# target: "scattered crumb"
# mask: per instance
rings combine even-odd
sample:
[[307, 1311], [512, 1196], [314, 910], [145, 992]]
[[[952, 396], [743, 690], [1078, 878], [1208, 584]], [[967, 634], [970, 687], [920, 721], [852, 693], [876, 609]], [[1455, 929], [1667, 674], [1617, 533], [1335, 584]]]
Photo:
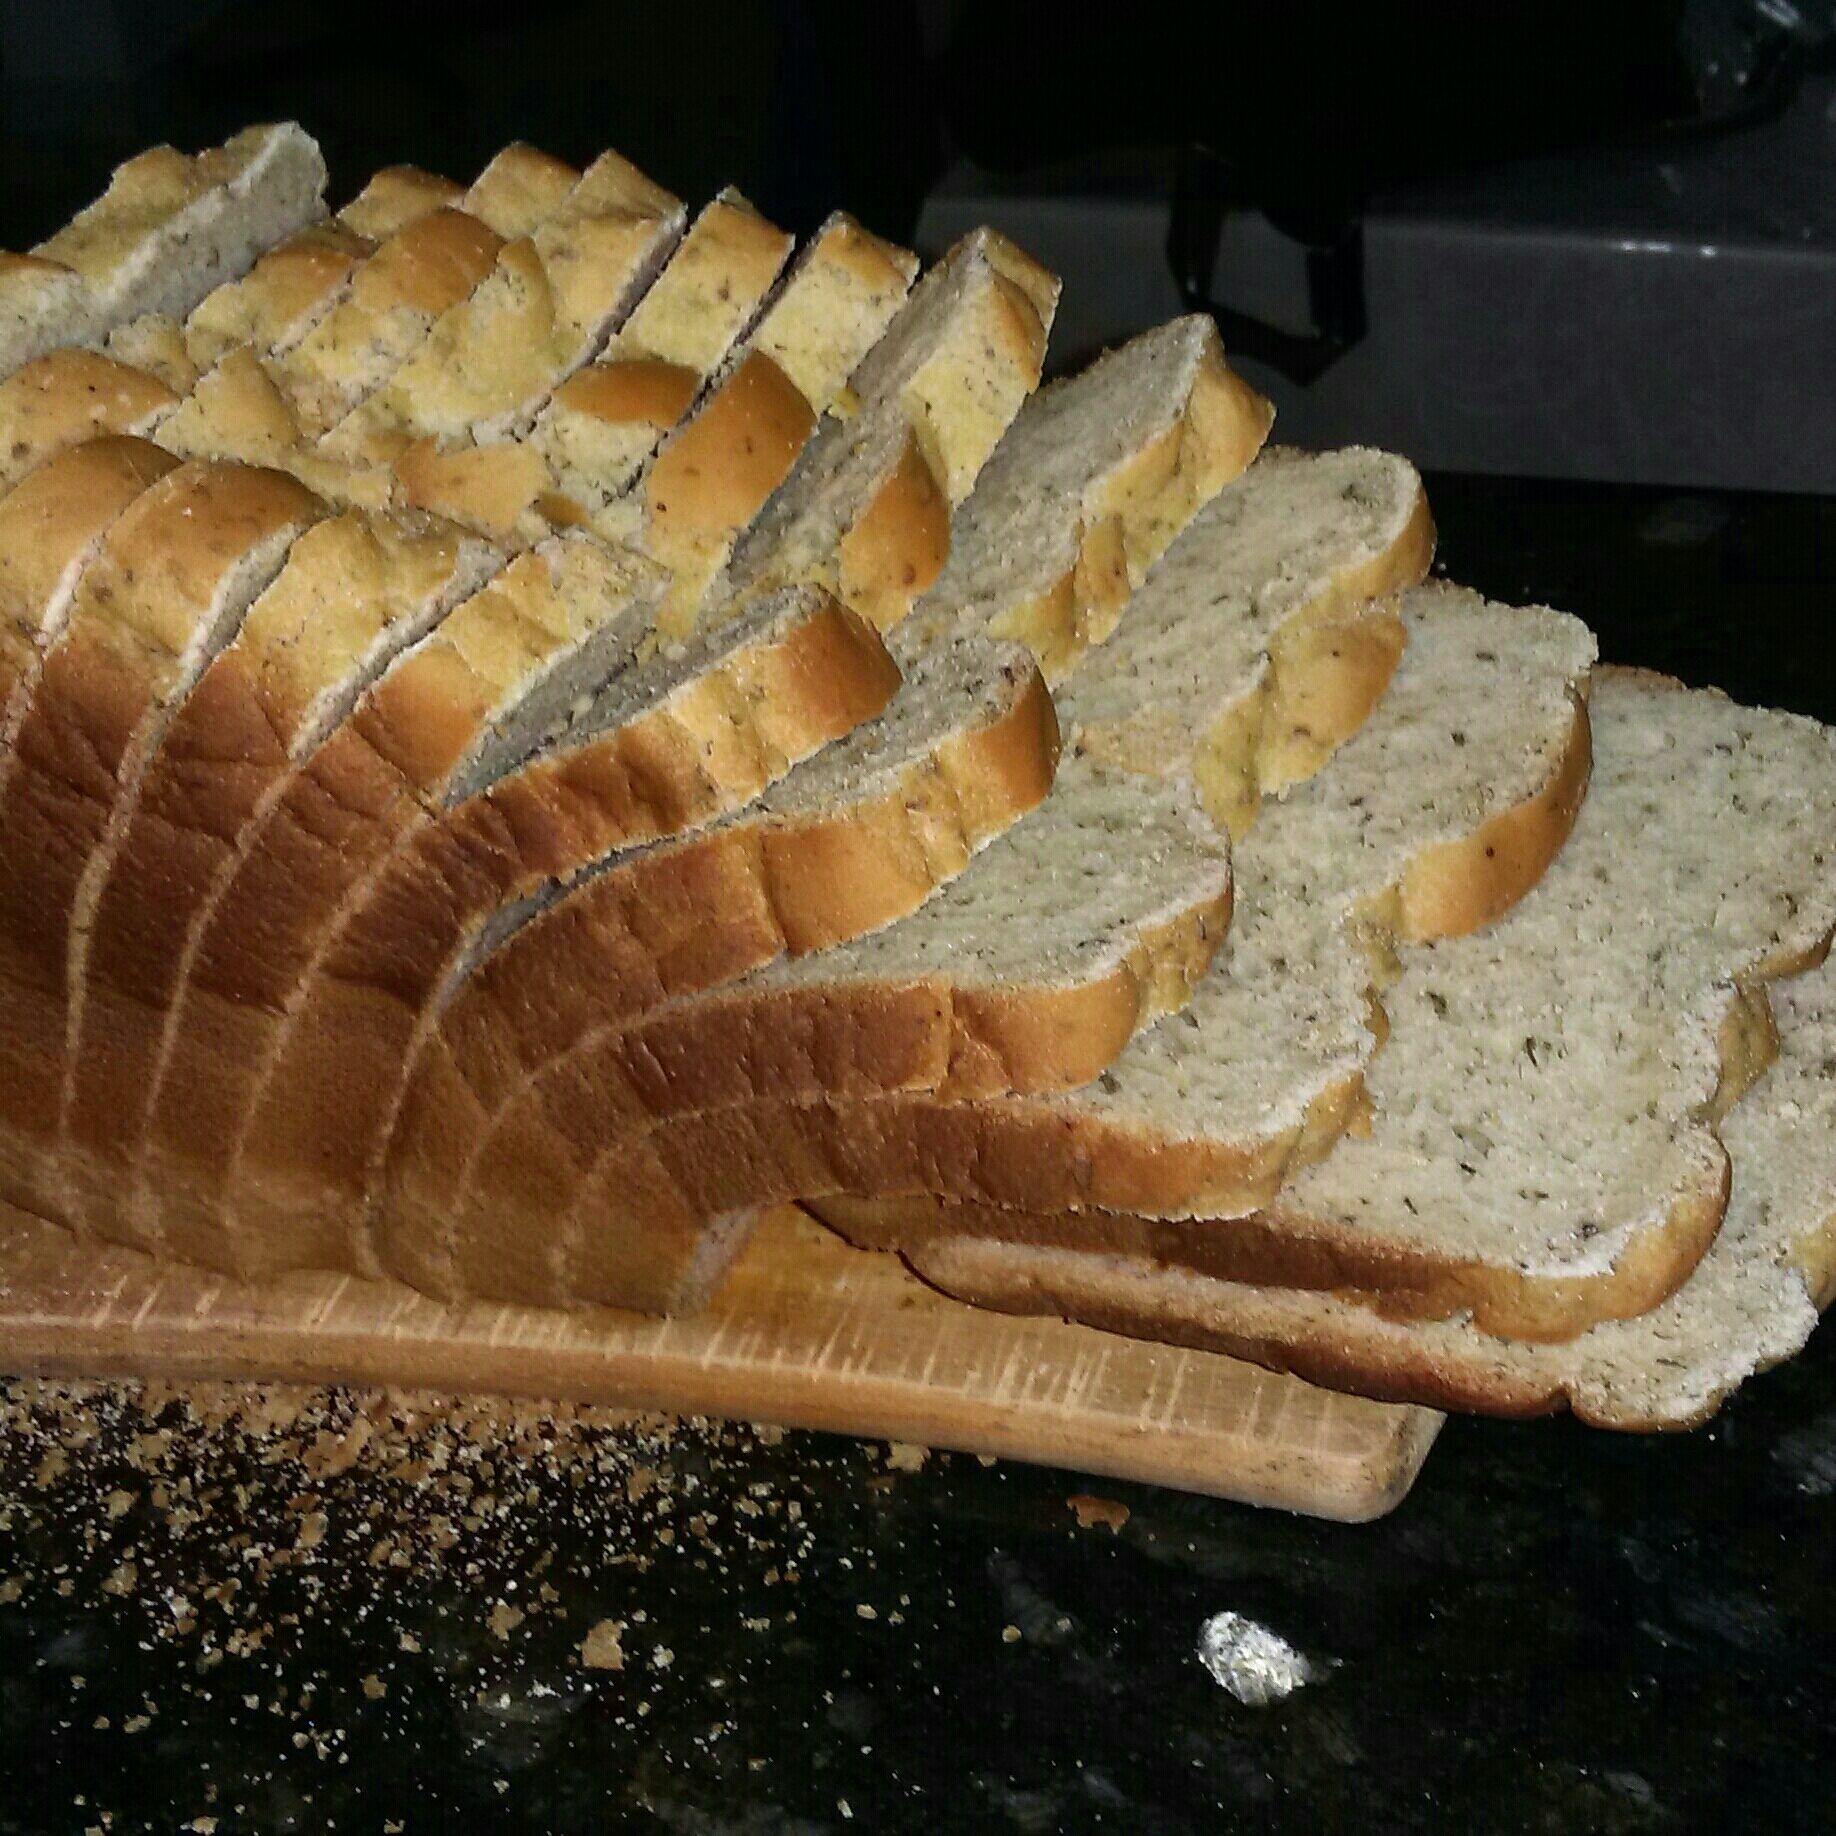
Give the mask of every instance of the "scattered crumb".
[[582, 1664], [589, 1669], [623, 1671], [624, 1655], [621, 1640], [627, 1621], [608, 1618], [601, 1620], [590, 1628], [579, 1647]]
[[524, 1622], [526, 1615], [524, 1611], [500, 1599], [492, 1608], [488, 1621], [489, 1629], [493, 1637], [501, 1642], [507, 1640], [510, 1634]]
[[1022, 1636], [1020, 1628], [1016, 1625], [1010, 1623], [1004, 1626], [1001, 1633], [1002, 1642], [1007, 1644], [1018, 1643]]
[[911, 1473], [921, 1470], [929, 1456], [931, 1450], [926, 1446], [917, 1444], [894, 1441], [887, 1444], [887, 1464], [893, 1471]]
[[1127, 1506], [1119, 1501], [1093, 1494], [1075, 1494], [1066, 1499], [1066, 1505], [1075, 1514], [1079, 1528], [1105, 1527], [1115, 1534], [1129, 1521], [1130, 1512]]

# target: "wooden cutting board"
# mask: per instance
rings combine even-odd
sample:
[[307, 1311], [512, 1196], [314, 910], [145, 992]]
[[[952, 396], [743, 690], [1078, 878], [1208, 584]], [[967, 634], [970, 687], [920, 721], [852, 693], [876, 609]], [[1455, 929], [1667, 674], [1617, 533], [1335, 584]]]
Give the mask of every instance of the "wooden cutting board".
[[605, 1402], [881, 1437], [1045, 1463], [1357, 1522], [1387, 1513], [1407, 1493], [1443, 1420], [1437, 1413], [1347, 1398], [1219, 1356], [1145, 1344], [1054, 1321], [1011, 1318], [954, 1303], [920, 1284], [894, 1257], [851, 1249], [791, 1207], [765, 1218], [710, 1309], [693, 1319], [661, 1320], [603, 1310], [569, 1313], [493, 1305], [443, 1306], [398, 1286], [308, 1274], [253, 1288], [189, 1269], [159, 1268], [132, 1252], [79, 1249], [65, 1233], [0, 1204], [0, 1369], [9, 1374], [229, 1378], [356, 1383]]

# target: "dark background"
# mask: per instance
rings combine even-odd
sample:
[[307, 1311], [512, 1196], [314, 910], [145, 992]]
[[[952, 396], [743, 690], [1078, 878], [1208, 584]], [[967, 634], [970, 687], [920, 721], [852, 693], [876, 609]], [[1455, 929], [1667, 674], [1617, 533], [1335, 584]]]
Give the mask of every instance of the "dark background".
[[888, 235], [910, 234], [924, 191], [958, 153], [996, 169], [1019, 170], [1107, 149], [1168, 147], [1199, 139], [1230, 154], [1255, 199], [1298, 214], [1333, 211], [1389, 178], [1475, 168], [1513, 155], [1703, 129], [1773, 105], [1824, 43], [1816, 4], [1801, 6], [1795, 35], [1751, 4], [1574, 3], [1345, 7], [1091, 7], [875, 0], [869, 5], [721, 0], [647, 7], [565, 0], [382, 6], [341, 0], [10, 0], [0, 12], [0, 211], [14, 247], [39, 239], [95, 193], [111, 165], [155, 140], [202, 146], [255, 119], [296, 116], [323, 142], [342, 201], [376, 165], [407, 159], [463, 178], [510, 138], [530, 137], [578, 164], [611, 143], [689, 198], [734, 182], [795, 229], [842, 204]]

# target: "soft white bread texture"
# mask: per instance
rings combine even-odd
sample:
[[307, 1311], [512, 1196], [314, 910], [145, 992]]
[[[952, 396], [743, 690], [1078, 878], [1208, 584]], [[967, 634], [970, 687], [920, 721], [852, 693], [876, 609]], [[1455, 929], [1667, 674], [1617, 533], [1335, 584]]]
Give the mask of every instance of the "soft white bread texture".
[[[1021, 1225], [1012, 1235], [1187, 1266], [1196, 1276], [1363, 1292], [1376, 1313], [1409, 1320], [1460, 1320], [1448, 1343], [1481, 1345], [1485, 1332], [1560, 1341], [1602, 1319], [1643, 1314], [1679, 1287], [1713, 1239], [1727, 1193], [1727, 1159], [1714, 1125], [1768, 1061], [1774, 1044], [1763, 983], [1819, 957], [1836, 916], [1829, 810], [1836, 783], [1836, 741], [1813, 723], [1612, 675], [1597, 690], [1595, 779], [1571, 841], [1534, 894], [1488, 932], [1407, 952], [1383, 998], [1392, 1030], [1368, 1075], [1369, 1127], [1291, 1181], [1257, 1219], [1169, 1228], [1121, 1218]], [[993, 1215], [937, 1217], [933, 1229], [1002, 1232], [1012, 1222]]]
[[996, 448], [951, 527], [948, 559], [934, 584], [900, 627], [895, 652], [903, 656], [969, 628], [1026, 642], [1056, 685], [1089, 646], [1112, 634], [1123, 607], [1155, 561], [1198, 511], [1255, 459], [1273, 418], [1270, 405], [1229, 371], [1212, 320], [1194, 315], [1149, 331], [1029, 399]]
[[86, 1023], [75, 1054], [60, 1153], [89, 1188], [81, 1206], [84, 1223], [105, 1237], [123, 1234], [115, 1214], [132, 1188], [130, 1152], [138, 1144], [159, 1059], [164, 1016], [186, 972], [198, 921], [234, 875], [249, 845], [300, 767], [395, 656], [422, 636], [502, 563], [499, 553], [451, 527], [420, 518], [353, 513], [319, 522], [295, 543], [280, 574], [252, 604], [235, 639], [216, 656], [167, 727], [95, 910], [89, 945]]
[[81, 1026], [89, 924], [144, 775], [173, 711], [234, 630], [249, 603], [278, 571], [291, 544], [323, 508], [288, 477], [238, 468], [192, 463], [159, 477], [115, 520], [78, 580], [61, 634], [46, 655], [35, 692], [19, 726], [0, 812], [0, 849], [9, 862], [31, 862], [31, 870], [8, 875], [0, 905], [0, 973], [7, 981], [9, 1024], [0, 1050], [8, 1187], [45, 1203], [32, 1171], [55, 1128]]
[[259, 254], [324, 214], [325, 167], [316, 144], [294, 124], [250, 128], [215, 150], [188, 157], [167, 146], [153, 149], [118, 167], [105, 193], [30, 254], [0, 259], [0, 375], [60, 346], [99, 344], [115, 326], [151, 313], [180, 319], [215, 288], [247, 270]]
[[[1025, 652], [972, 638], [928, 656], [878, 720], [865, 724], [794, 771], [747, 811], [704, 831], [622, 857], [546, 906], [484, 959], [454, 994], [416, 1074], [419, 1082], [446, 1086], [464, 1114], [487, 1120], [593, 1028], [630, 1020], [673, 998], [723, 985], [779, 959], [825, 949], [907, 915], [966, 868], [975, 855], [1040, 802], [1050, 785], [1058, 741], [1049, 695]], [[437, 1111], [411, 1094], [394, 1153], [384, 1206], [387, 1263], [449, 1287], [470, 1250], [454, 1241], [444, 1206], [421, 1207], [428, 1189], [445, 1189], [460, 1135], [448, 1124], [425, 1136], [416, 1121]], [[482, 1263], [465, 1268], [464, 1279], [492, 1280]]]

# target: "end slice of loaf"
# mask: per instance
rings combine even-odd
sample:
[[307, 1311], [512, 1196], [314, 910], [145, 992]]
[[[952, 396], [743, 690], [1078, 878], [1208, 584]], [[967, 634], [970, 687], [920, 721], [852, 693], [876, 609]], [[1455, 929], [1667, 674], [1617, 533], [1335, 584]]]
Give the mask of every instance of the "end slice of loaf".
[[169, 147], [154, 148], [119, 167], [103, 195], [26, 258], [12, 258], [0, 272], [0, 375], [59, 346], [98, 343], [116, 326], [150, 313], [180, 319], [217, 286], [248, 269], [258, 254], [324, 214], [326, 171], [316, 144], [294, 124], [250, 128], [215, 150], [188, 157]]
[[938, 579], [900, 627], [896, 648], [903, 655], [967, 628], [1027, 643], [1054, 684], [1072, 668], [1087, 647], [1110, 636], [1125, 603], [1155, 561], [1200, 509], [1253, 461], [1273, 419], [1270, 405], [1228, 370], [1213, 321], [1194, 315], [1151, 330], [1028, 400], [998, 444], [952, 526], [949, 557]]
[[1642, 1315], [1600, 1321], [1564, 1343], [1499, 1340], [1464, 1318], [1414, 1321], [1394, 1316], [1394, 1299], [1379, 1293], [1254, 1285], [1202, 1272], [1185, 1253], [1185, 1236], [1106, 1253], [1043, 1242], [999, 1241], [940, 1227], [931, 1237], [914, 1237], [909, 1259], [923, 1276], [963, 1299], [1012, 1311], [1053, 1313], [1128, 1334], [1227, 1352], [1331, 1386], [1393, 1400], [1516, 1416], [1566, 1409], [1595, 1426], [1640, 1431], [1693, 1427], [1710, 1416], [1742, 1381], [1801, 1350], [1836, 1290], [1836, 1057], [1836, 977], [1823, 968], [1771, 988], [1779, 1035], [1778, 1058], [1723, 1122], [1722, 1137], [1733, 1162], [1727, 1213], [1702, 1259], [1677, 1291]]

